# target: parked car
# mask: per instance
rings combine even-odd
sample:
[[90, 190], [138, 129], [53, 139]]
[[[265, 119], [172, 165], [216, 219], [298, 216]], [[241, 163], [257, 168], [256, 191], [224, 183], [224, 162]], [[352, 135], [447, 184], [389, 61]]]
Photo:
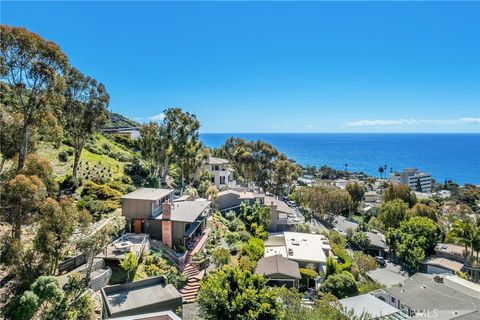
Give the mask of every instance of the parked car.
[[380, 256], [376, 256], [375, 259], [381, 268], [382, 267], [386, 267], [386, 262], [384, 258]]

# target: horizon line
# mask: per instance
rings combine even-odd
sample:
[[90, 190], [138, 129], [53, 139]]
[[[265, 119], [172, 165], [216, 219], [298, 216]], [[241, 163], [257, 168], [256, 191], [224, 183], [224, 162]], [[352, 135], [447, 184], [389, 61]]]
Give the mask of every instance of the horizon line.
[[319, 132], [307, 132], [309, 131], [303, 132], [257, 132], [254, 131], [250, 132], [200, 132], [200, 134], [440, 134], [438, 135], [447, 134], [469, 134], [480, 135], [480, 132], [344, 132], [346, 131], [338, 132], [329, 131]]

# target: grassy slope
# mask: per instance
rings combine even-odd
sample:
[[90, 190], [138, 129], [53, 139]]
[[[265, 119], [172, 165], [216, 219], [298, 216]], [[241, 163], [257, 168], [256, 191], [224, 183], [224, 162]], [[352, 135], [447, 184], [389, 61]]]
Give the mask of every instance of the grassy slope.
[[[106, 154], [95, 154], [84, 148], [82, 152], [79, 170], [79, 176], [86, 176], [89, 174], [104, 174], [114, 178], [121, 177], [123, 174], [124, 167], [128, 162], [122, 162]], [[41, 143], [36, 153], [50, 160], [54, 168], [55, 174], [60, 182], [66, 175], [71, 174], [73, 162], [73, 156], [68, 156], [68, 162], [63, 162], [59, 161], [58, 154], [61, 152], [72, 148], [63, 144], [58, 150], [48, 143]], [[107, 144], [112, 152], [116, 152], [131, 158], [136, 155], [135, 153], [122, 145], [115, 142], [99, 134], [95, 136], [93, 145], [98, 149], [102, 149], [103, 144]]]

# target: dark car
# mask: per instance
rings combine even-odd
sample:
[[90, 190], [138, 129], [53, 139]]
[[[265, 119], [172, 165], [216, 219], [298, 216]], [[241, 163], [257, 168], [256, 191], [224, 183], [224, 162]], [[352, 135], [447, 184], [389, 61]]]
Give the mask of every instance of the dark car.
[[375, 258], [380, 267], [386, 267], [386, 262], [384, 258], [380, 256], [379, 256], [375, 257]]

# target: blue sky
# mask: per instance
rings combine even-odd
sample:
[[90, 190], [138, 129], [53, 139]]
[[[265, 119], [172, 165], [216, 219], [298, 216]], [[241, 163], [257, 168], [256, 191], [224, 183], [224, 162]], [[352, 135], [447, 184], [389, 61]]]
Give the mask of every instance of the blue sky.
[[174, 106], [196, 114], [202, 125], [201, 132], [480, 132], [480, 6], [478, 2], [463, 3], [435, 2], [400, 2], [392, 3], [372, 2], [232, 3], [105, 2], [1, 2], [1, 21], [5, 24], [23, 26], [60, 45], [70, 58], [73, 65], [105, 84], [111, 96], [111, 110], [141, 121], [155, 119], [164, 109]]

